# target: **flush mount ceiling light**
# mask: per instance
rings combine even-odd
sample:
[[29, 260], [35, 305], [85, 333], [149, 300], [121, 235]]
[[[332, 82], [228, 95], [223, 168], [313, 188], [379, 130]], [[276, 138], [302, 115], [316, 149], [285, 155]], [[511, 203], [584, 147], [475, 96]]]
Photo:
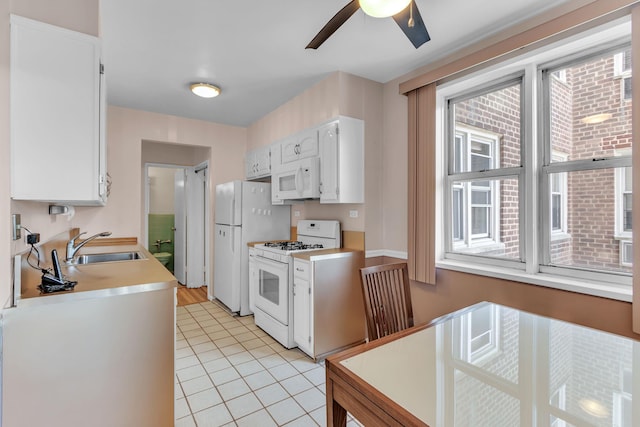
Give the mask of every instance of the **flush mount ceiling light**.
[[605, 405], [594, 399], [587, 398], [583, 398], [578, 401], [579, 406], [587, 413], [597, 418], [605, 418], [609, 416], [609, 411]]
[[190, 90], [196, 95], [205, 98], [212, 98], [218, 96], [221, 92], [220, 88], [214, 85], [207, 83], [194, 83], [190, 85]]
[[405, 9], [411, 2], [411, 0], [359, 0], [360, 7], [367, 15], [378, 18], [389, 17], [395, 15]]
[[612, 118], [612, 114], [608, 113], [602, 113], [584, 117], [581, 121], [586, 124], [598, 124], [603, 122]]

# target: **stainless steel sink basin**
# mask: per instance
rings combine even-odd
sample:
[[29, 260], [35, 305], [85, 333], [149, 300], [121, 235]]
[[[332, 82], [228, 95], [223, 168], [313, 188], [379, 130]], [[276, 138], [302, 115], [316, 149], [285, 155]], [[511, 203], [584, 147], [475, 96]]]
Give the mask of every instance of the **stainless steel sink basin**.
[[102, 253], [98, 254], [88, 254], [77, 256], [74, 260], [74, 264], [87, 264], [107, 262], [126, 261], [146, 259], [146, 257], [141, 253], [137, 251], [133, 251], [129, 252]]

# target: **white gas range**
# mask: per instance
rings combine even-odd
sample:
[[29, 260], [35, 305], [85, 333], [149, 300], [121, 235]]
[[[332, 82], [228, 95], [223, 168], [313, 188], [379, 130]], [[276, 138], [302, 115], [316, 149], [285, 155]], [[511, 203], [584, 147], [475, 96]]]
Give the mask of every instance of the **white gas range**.
[[254, 245], [254, 270], [250, 275], [250, 293], [253, 298], [250, 302], [254, 312], [254, 318], [257, 325], [287, 348], [295, 347], [293, 336], [293, 253], [323, 249], [337, 248], [341, 247], [340, 226], [339, 221], [319, 220], [299, 220], [297, 227], [297, 242], [272, 242]]

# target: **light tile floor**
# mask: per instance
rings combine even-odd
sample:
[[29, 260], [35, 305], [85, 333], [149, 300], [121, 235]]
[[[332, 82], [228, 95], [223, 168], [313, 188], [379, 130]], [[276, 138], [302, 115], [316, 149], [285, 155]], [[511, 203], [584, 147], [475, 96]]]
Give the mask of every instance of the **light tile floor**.
[[[253, 316], [240, 317], [232, 316], [214, 301], [177, 307], [176, 350], [176, 402], [175, 407], [176, 427], [253, 426], [326, 426], [325, 393], [325, 372], [323, 363], [316, 363], [298, 349], [286, 349], [254, 324]], [[349, 417], [348, 427], [361, 426], [355, 420]]]

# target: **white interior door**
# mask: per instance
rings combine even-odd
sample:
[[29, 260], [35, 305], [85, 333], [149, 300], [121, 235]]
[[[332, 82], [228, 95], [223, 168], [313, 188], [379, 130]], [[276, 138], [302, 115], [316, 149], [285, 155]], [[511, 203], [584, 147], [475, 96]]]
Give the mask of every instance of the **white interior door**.
[[195, 288], [206, 285], [205, 244], [206, 240], [205, 235], [207, 229], [205, 222], [205, 202], [206, 184], [205, 173], [202, 169], [197, 173], [195, 168], [186, 168], [186, 183], [185, 192], [187, 209], [186, 210], [186, 284], [188, 288]]
[[174, 275], [181, 284], [186, 284], [186, 217], [185, 194], [185, 169], [180, 169], [175, 172], [174, 187], [174, 208], [175, 212], [174, 239]]

